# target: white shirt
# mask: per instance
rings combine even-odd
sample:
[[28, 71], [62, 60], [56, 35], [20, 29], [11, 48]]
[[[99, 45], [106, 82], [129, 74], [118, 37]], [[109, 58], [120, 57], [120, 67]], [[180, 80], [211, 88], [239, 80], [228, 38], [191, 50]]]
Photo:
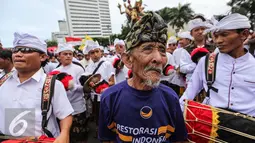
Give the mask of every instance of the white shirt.
[[191, 56], [190, 55], [187, 51], [188, 50], [182, 50], [180, 62], [180, 72], [186, 74], [186, 83], [188, 83], [189, 82], [193, 72], [195, 70], [196, 66], [196, 64], [191, 60]]
[[[95, 63], [93, 62], [85, 68], [86, 73], [88, 73], [92, 74], [95, 69], [97, 68], [98, 64], [102, 61], [104, 61], [99, 68], [95, 74], [100, 74], [102, 78], [103, 79], [108, 82], [111, 76], [115, 74], [114, 73], [115, 70], [110, 62], [106, 61], [105, 62], [102, 58], [97, 62]], [[97, 100], [100, 101], [101, 94], [100, 96], [99, 94]]]
[[[244, 56], [235, 59], [228, 55], [227, 54], [219, 53], [218, 58], [216, 70], [216, 78], [213, 87], [218, 88], [218, 93], [217, 93], [210, 89], [210, 96], [209, 105], [221, 108], [228, 108], [235, 111], [250, 115], [255, 116], [255, 59], [251, 54], [247, 52]], [[207, 92], [208, 86], [207, 88], [207, 83], [205, 77], [205, 56], [199, 62], [192, 76], [192, 79], [188, 85], [187, 89], [183, 95], [180, 100], [181, 105], [185, 104], [182, 100], [187, 99], [193, 100], [198, 93], [204, 88]], [[208, 100], [206, 98], [204, 102]]]
[[91, 59], [87, 61], [84, 57], [80, 62], [80, 63], [85, 69], [91, 62], [92, 64], [92, 60]]
[[[10, 76], [0, 88], [0, 131], [7, 135], [11, 135], [7, 127], [8, 127], [7, 122], [13, 121], [14, 118], [8, 119], [9, 121], [5, 120], [13, 109], [17, 110], [20, 109], [24, 109], [29, 108], [35, 111], [35, 116], [29, 116], [29, 119], [27, 119], [29, 125], [31, 125], [34, 120], [35, 124], [35, 129], [27, 129], [30, 134], [25, 135], [28, 136], [41, 136], [43, 133], [41, 126], [42, 119], [41, 110], [41, 102], [42, 90], [46, 76], [42, 68], [36, 72], [31, 78], [21, 83], [20, 82], [16, 71]], [[65, 90], [62, 84], [58, 81], [55, 81], [54, 95], [51, 102], [51, 107], [48, 113], [49, 122], [48, 123], [48, 129], [56, 138], [60, 133], [56, 118], [61, 120], [65, 118], [73, 112], [73, 108], [68, 100]], [[18, 125], [21, 126], [22, 124]]]
[[80, 84], [79, 79], [84, 72], [84, 70], [79, 66], [72, 63], [70, 65], [66, 66], [61, 65], [61, 66], [55, 69], [54, 71], [58, 71], [63, 72], [70, 74], [73, 78], [74, 82], [74, 88], [68, 91], [67, 92], [67, 96], [74, 110], [73, 116], [74, 115], [84, 112], [86, 109], [84, 95], [83, 90], [83, 86]]
[[[180, 68], [180, 61], [182, 56], [182, 52], [187, 50], [183, 49], [184, 48], [178, 48], [173, 52], [173, 56], [175, 64], [175, 68], [176, 70], [179, 66]], [[176, 72], [175, 72], [173, 77], [171, 81], [171, 83], [177, 85], [181, 87], [184, 87], [185, 86], [185, 82], [183, 76], [182, 76]]]
[[46, 74], [47, 74], [54, 70], [59, 64], [60, 63], [56, 63], [48, 62], [43, 68]]

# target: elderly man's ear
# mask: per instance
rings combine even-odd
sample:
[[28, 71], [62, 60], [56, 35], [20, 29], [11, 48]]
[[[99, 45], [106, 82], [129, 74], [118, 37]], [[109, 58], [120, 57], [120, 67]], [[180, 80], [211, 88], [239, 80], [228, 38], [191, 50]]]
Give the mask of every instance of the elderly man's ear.
[[134, 57], [130, 56], [131, 55], [127, 53], [123, 53], [121, 56], [121, 59], [125, 65], [128, 69], [132, 69], [132, 66], [133, 62], [132, 64], [133, 60], [133, 58]]

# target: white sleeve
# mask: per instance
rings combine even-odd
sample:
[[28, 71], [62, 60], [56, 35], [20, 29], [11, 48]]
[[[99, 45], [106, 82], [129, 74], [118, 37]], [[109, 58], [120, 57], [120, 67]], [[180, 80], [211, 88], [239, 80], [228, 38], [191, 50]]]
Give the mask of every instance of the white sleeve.
[[194, 73], [192, 75], [191, 80], [190, 80], [188, 85], [187, 88], [182, 96], [179, 101], [180, 101], [180, 104], [183, 111], [184, 103], [184, 99], [193, 100], [198, 93], [202, 90], [203, 86], [203, 79], [204, 73], [203, 69], [205, 62], [205, 57], [203, 57], [199, 62], [195, 69]]
[[170, 54], [167, 54], [168, 62], [168, 64], [173, 65], [171, 66], [175, 66], [174, 58], [172, 54], [168, 53]]
[[78, 69], [77, 67], [78, 72], [77, 70], [76, 78], [76, 82], [74, 84], [74, 88], [70, 90], [73, 91], [77, 91], [75, 90], [79, 91], [83, 91], [83, 86], [81, 85], [79, 80], [82, 75], [84, 72], [84, 70], [83, 69], [79, 67]]
[[53, 111], [54, 115], [59, 119], [61, 120], [72, 114], [74, 111], [67, 97], [67, 95], [63, 85], [60, 81], [56, 80], [55, 85], [54, 94], [52, 99]]
[[180, 72], [185, 74], [192, 73], [193, 73], [194, 69], [195, 71], [196, 65], [191, 59], [191, 56], [190, 55], [186, 50], [182, 50], [180, 61]]

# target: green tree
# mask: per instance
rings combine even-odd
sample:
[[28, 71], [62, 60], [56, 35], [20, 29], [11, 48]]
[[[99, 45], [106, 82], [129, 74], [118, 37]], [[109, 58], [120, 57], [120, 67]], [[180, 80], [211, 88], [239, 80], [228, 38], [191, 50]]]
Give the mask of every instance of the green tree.
[[164, 7], [166, 8], [163, 8], [155, 12], [157, 13], [163, 18], [166, 23], [168, 23], [172, 20], [170, 18], [170, 14], [172, 10], [172, 9], [168, 7]]
[[187, 4], [182, 5], [179, 3], [178, 7], [175, 7], [171, 8], [169, 15], [169, 20], [170, 18], [169, 25], [173, 27], [172, 28], [176, 27], [178, 29], [182, 29], [184, 28], [184, 24], [187, 23], [193, 18], [194, 12], [191, 8], [189, 3]]
[[47, 46], [47, 47], [58, 46], [58, 42], [54, 40], [50, 41], [49, 39], [47, 42], [46, 40]]
[[239, 13], [247, 16], [250, 20], [252, 25], [254, 26], [255, 24], [255, 0], [231, 0], [231, 1], [226, 4], [230, 6], [231, 6], [231, 12], [234, 13]]

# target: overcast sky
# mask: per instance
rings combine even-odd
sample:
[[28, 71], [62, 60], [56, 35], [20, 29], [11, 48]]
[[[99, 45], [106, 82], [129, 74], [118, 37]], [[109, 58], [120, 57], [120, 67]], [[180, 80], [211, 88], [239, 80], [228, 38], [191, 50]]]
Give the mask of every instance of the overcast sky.
[[[66, 19], [65, 11], [64, 6], [64, 0], [1, 0], [0, 11], [0, 38], [5, 48], [6, 47], [11, 47], [13, 39], [13, 33], [17, 31], [31, 33], [43, 39], [51, 39], [51, 32], [55, 32], [59, 31], [58, 26], [58, 20]], [[143, 0], [146, 5], [147, 5], [146, 10], [157, 10], [167, 6], [172, 7], [178, 6], [178, 3], [184, 4], [187, 3], [191, 3], [191, 7], [196, 13], [200, 13], [204, 14], [209, 19], [212, 15], [219, 14], [225, 14], [231, 9], [225, 4], [230, 0]], [[123, 24], [126, 18], [125, 15], [120, 15], [119, 11], [117, 7], [118, 2], [122, 3], [122, 0], [109, 0], [111, 18], [112, 26], [113, 33], [120, 33], [121, 28], [121, 24]], [[136, 0], [130, 0], [134, 2]]]

